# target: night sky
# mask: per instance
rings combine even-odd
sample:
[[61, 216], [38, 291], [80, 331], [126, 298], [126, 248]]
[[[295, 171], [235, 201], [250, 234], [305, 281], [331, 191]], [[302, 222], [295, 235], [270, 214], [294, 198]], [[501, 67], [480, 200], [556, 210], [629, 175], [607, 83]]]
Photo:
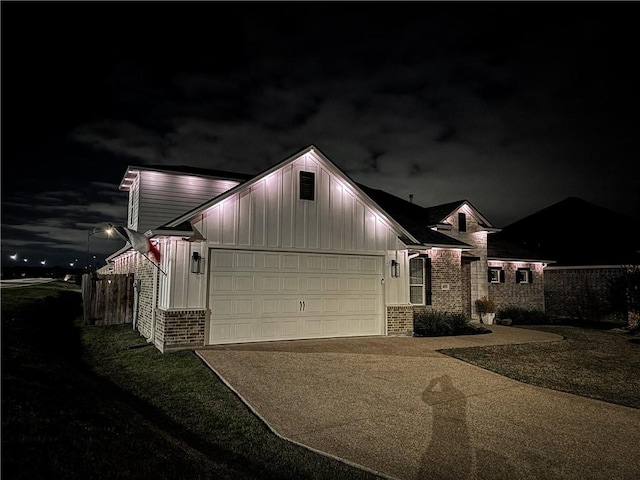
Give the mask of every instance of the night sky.
[[[640, 55], [638, 2], [495, 2], [388, 2], [181, 3], [1, 2], [2, 121], [2, 263], [10, 264], [9, 254], [29, 259], [29, 265], [85, 263], [88, 232], [108, 222], [125, 224], [127, 194], [116, 189], [128, 165], [161, 164], [180, 165], [256, 173], [313, 143], [354, 180], [428, 206], [466, 198], [499, 228], [572, 195], [640, 219], [640, 80], [636, 71]], [[90, 237], [90, 251], [101, 259], [124, 244], [98, 233]], [[614, 228], [599, 222], [579, 228]]]

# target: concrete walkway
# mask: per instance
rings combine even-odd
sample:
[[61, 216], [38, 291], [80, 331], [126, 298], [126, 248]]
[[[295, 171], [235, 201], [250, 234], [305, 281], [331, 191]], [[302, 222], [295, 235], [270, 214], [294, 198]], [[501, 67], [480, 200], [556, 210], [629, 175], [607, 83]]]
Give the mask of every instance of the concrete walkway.
[[357, 465], [386, 477], [402, 479], [636, 479], [640, 470], [640, 458], [636, 452], [640, 441], [640, 410], [593, 400], [524, 384], [438, 353], [436, 349], [496, 344], [559, 341], [560, 336], [531, 330], [492, 326], [493, 334], [441, 338], [380, 337], [295, 341], [223, 346], [197, 351], [201, 357], [276, 433], [289, 440]]

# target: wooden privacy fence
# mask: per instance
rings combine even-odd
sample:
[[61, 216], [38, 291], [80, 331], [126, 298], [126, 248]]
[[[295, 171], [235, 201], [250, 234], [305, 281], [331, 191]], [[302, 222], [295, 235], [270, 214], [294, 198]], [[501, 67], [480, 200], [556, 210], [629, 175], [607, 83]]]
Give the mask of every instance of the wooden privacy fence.
[[85, 325], [106, 325], [132, 323], [134, 308], [134, 275], [101, 275], [93, 273], [82, 275], [82, 293]]

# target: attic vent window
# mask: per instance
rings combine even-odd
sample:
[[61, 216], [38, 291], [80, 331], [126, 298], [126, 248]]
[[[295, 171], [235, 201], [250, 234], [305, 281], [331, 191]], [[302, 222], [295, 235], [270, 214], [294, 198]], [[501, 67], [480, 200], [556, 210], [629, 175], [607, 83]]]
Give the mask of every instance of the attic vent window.
[[300, 199], [314, 201], [315, 199], [315, 173], [311, 172], [300, 171]]
[[466, 215], [465, 213], [458, 213], [458, 222], [459, 232], [467, 232]]

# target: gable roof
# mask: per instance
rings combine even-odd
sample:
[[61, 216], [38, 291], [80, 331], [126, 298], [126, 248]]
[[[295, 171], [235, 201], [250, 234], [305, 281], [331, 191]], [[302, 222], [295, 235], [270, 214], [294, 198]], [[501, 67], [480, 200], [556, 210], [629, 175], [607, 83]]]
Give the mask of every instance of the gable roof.
[[[420, 243], [401, 223], [367, 196], [355, 182], [321, 152], [316, 146], [312, 144], [288, 157], [279, 163], [271, 167], [247, 181], [208, 201], [162, 226], [162, 230], [176, 226], [185, 222], [219, 202], [235, 194], [242, 189], [248, 188], [273, 172], [289, 164], [308, 153], [313, 152], [332, 170], [334, 174], [341, 176], [355, 191], [359, 191], [362, 197], [368, 200], [371, 204], [379, 209], [381, 213], [385, 215], [391, 224], [409, 238], [411, 242]], [[460, 246], [469, 246], [460, 242]]]
[[377, 205], [391, 216], [423, 244], [435, 244], [456, 247], [471, 247], [465, 243], [429, 228], [429, 224], [426, 220], [425, 208], [396, 196], [382, 190], [374, 189], [358, 183], [361, 190], [369, 196]]
[[504, 240], [533, 251], [542, 256], [555, 259], [559, 265], [607, 265], [636, 264], [640, 262], [640, 236], [638, 232], [640, 221], [622, 214], [575, 197], [570, 197], [532, 214], [505, 227], [491, 239], [497, 241]]
[[471, 248], [470, 245], [431, 229], [423, 222], [416, 221], [410, 212], [405, 212], [405, 206], [409, 205], [414, 208], [413, 212], [424, 211], [423, 207], [418, 206], [380, 190], [375, 190], [355, 182], [329, 159], [313, 144], [288, 157], [283, 161], [216, 197], [191, 210], [160, 227], [157, 231], [167, 231], [179, 225], [183, 225], [195, 216], [221, 201], [235, 194], [241, 189], [247, 188], [273, 172], [296, 160], [307, 153], [314, 152], [338, 175], [348, 182], [355, 191], [359, 191], [362, 197], [368, 200], [371, 204], [379, 209], [397, 229], [403, 233], [400, 237], [403, 242], [410, 245], [428, 245], [446, 247]]
[[480, 213], [478, 209], [473, 206], [470, 201], [465, 199], [456, 201], [434, 206], [424, 208], [428, 225], [436, 225], [441, 223], [457, 210], [465, 205], [472, 210], [474, 214], [479, 220], [479, 224], [490, 229], [494, 229], [493, 225]]

